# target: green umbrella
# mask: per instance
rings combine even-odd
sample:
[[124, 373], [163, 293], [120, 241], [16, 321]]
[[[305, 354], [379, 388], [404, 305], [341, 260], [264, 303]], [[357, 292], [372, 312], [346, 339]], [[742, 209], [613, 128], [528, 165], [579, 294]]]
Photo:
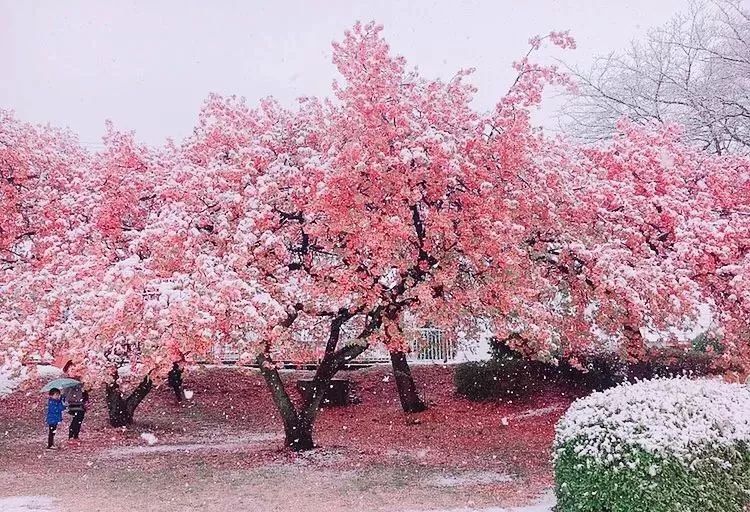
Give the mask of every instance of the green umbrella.
[[66, 378], [60, 378], [51, 381], [44, 386], [39, 392], [48, 392], [54, 388], [60, 389], [60, 390], [77, 386], [82, 383], [74, 379]]

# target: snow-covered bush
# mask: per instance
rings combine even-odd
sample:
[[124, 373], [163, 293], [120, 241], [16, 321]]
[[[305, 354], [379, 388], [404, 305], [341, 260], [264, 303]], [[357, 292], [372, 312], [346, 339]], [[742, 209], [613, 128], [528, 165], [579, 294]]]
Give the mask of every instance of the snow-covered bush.
[[742, 512], [750, 499], [750, 387], [713, 380], [691, 380], [687, 378], [654, 379], [620, 386], [576, 400], [557, 425], [554, 449], [555, 478], [559, 512]]

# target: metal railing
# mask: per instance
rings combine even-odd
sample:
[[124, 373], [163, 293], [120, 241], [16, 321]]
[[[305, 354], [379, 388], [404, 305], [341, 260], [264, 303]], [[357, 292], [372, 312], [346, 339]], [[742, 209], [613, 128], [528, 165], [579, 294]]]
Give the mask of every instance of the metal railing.
[[455, 342], [445, 335], [444, 331], [436, 328], [418, 328], [413, 330], [415, 335], [410, 337], [410, 353], [406, 355], [409, 360], [421, 361], [446, 362], [452, 361], [456, 358], [457, 352]]
[[[409, 349], [407, 360], [414, 362], [450, 362], [455, 360], [457, 355], [457, 348], [454, 340], [449, 339], [442, 330], [433, 328], [416, 328], [408, 331]], [[372, 364], [389, 362], [390, 358], [387, 349], [381, 346], [369, 347], [353, 364]], [[226, 345], [217, 345], [214, 350], [215, 360], [227, 364], [238, 364], [241, 354], [229, 344]], [[289, 366], [314, 366], [316, 361], [302, 362], [296, 362], [288, 361]]]

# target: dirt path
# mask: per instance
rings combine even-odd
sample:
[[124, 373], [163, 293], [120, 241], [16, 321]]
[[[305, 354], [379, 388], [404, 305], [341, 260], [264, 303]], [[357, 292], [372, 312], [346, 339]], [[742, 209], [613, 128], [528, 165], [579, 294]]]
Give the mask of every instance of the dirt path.
[[[421, 467], [384, 465], [359, 469], [338, 469], [326, 460], [331, 458], [325, 453], [293, 461], [274, 461], [257, 468], [217, 469], [198, 463], [182, 464], [172, 459], [179, 450], [153, 452], [134, 456], [152, 458], [149, 465], [130, 466], [126, 464], [99, 468], [87, 466], [76, 471], [35, 479], [7, 472], [0, 473], [0, 495], [32, 496], [25, 507], [23, 498], [15, 498], [7, 502], [0, 501], [0, 511], [71, 512], [83, 510], [94, 512], [151, 511], [169, 512], [202, 511], [265, 511], [290, 512], [304, 510], [320, 512], [342, 512], [346, 511], [381, 512], [436, 510], [481, 510], [496, 505], [501, 498], [507, 500], [506, 492], [516, 484], [513, 477], [500, 473], [468, 471], [443, 472]], [[46, 497], [33, 497], [42, 491]]]
[[59, 508], [58, 501], [48, 496], [12, 496], [10, 497], [0, 497], [0, 509], [4, 512], [58, 512]]
[[[356, 510], [362, 512], [441, 511], [445, 510], [495, 512], [510, 510], [496, 508], [497, 504], [525, 504], [536, 499], [525, 491], [528, 477], [508, 471], [506, 463], [498, 462], [495, 469], [454, 468], [436, 467], [427, 463], [427, 453], [384, 452], [378, 462], [344, 447], [332, 447], [296, 455], [267, 446], [281, 441], [277, 432], [245, 432], [238, 434], [214, 435], [210, 442], [182, 435], [177, 442], [116, 446], [104, 449], [97, 446], [67, 447], [55, 452], [28, 446], [26, 465], [0, 472], [0, 502], [2, 512], [120, 512], [124, 511], [153, 512], [217, 511], [340, 512]], [[546, 511], [548, 507], [527, 509]]]
[[[46, 496], [12, 496], [5, 498], [0, 497], [0, 509], [4, 512], [62, 512], [60, 500]], [[400, 509], [400, 512], [552, 512], [554, 505], [554, 498], [550, 492], [540, 498], [539, 502], [521, 507], [502, 508], [498, 507], [480, 508], [463, 507], [450, 509], [410, 510]], [[199, 510], [204, 511], [235, 510], [243, 504], [241, 502], [230, 505], [217, 503], [201, 508], [186, 508], [182, 510]], [[138, 504], [123, 504], [121, 510], [142, 510], [137, 508]], [[303, 503], [291, 504], [289, 510], [299, 510], [298, 505], [306, 510], [311, 510]], [[256, 510], [281, 510], [283, 509], [253, 508], [239, 509], [252, 512]], [[356, 509], [366, 512], [372, 509], [361, 506]], [[96, 507], [87, 510], [101, 510]], [[162, 507], [157, 510], [168, 510]], [[325, 510], [339, 510], [334, 508]], [[322, 511], [324, 509], [313, 509]]]

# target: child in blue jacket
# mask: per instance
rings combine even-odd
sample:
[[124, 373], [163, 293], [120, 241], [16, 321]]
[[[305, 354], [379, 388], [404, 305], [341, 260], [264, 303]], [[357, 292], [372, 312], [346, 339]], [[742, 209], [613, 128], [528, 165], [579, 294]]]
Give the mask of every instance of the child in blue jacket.
[[48, 440], [48, 449], [54, 449], [58, 448], [54, 444], [54, 438], [57, 426], [62, 420], [62, 413], [66, 407], [61, 398], [60, 390], [56, 388], [52, 388], [49, 392], [49, 396], [47, 410]]

